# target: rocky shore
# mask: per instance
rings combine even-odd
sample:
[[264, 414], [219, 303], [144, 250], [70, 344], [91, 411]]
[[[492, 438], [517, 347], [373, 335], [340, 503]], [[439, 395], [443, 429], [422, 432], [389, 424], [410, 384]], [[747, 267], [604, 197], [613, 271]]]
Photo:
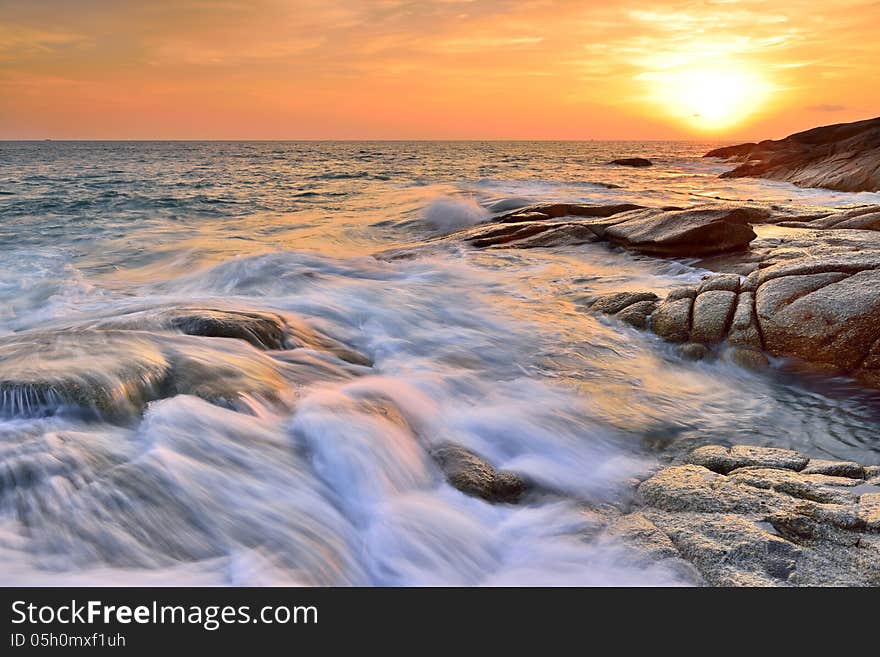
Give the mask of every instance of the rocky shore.
[[[696, 285], [672, 289], [663, 299], [652, 291], [634, 290], [581, 299], [582, 309], [677, 344], [683, 359], [727, 358], [744, 367], [760, 370], [778, 364], [852, 379], [880, 390], [880, 206], [825, 210], [721, 204], [652, 208], [629, 204], [597, 206], [555, 203], [528, 206], [496, 215], [489, 222], [428, 243], [480, 249], [536, 248], [596, 243], [654, 257], [685, 258], [715, 272]], [[594, 507], [574, 499], [590, 522], [589, 539], [612, 547], [622, 560], [637, 566], [663, 566], [685, 583], [721, 586], [880, 585], [880, 465], [832, 461], [779, 448], [713, 444], [700, 447], [634, 484], [633, 496], [612, 506]], [[33, 416], [73, 408], [111, 423], [127, 424], [151, 402], [178, 395], [191, 395], [215, 405], [246, 412], [254, 401], [290, 410], [298, 402], [287, 381], [306, 386], [315, 382], [351, 379], [372, 372], [368, 357], [292, 314], [268, 312], [235, 305], [195, 305], [144, 306], [125, 313], [25, 331], [0, 338], [0, 413], [9, 416]], [[528, 504], [530, 500], [563, 496], [517, 472], [499, 469], [481, 455], [452, 442], [426, 446], [437, 476], [467, 495], [495, 504]], [[53, 464], [21, 460], [7, 464], [6, 477], [15, 482], [52, 476]], [[407, 424], [406, 413], [384, 397], [356, 400], [395, 424]], [[402, 249], [383, 257], [405, 257]]]
[[850, 376], [871, 387], [880, 387], [880, 205], [830, 211], [724, 204], [655, 208], [630, 205], [592, 206], [569, 204], [531, 205], [496, 217], [491, 222], [442, 238], [481, 248], [535, 248], [602, 242], [614, 247], [655, 256], [698, 259], [702, 267], [718, 271], [697, 285], [672, 290], [663, 300], [651, 292], [637, 290], [584, 299], [584, 305], [596, 313], [607, 315], [681, 345], [681, 355], [694, 360], [723, 354], [748, 367], [767, 367], [769, 355], [828, 374]]
[[761, 177], [790, 182], [803, 187], [819, 187], [849, 192], [880, 191], [880, 117], [857, 122], [824, 126], [794, 134], [780, 140], [768, 140], [757, 143], [748, 143], [716, 149], [707, 153], [704, 157], [716, 157], [741, 164], [721, 177]]

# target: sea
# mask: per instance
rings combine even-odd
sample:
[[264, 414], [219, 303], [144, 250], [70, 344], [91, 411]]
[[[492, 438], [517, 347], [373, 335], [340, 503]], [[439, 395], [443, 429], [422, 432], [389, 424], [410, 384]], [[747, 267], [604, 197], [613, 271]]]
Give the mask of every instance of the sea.
[[[0, 585], [298, 585], [357, 586], [676, 585], [681, 578], [657, 564], [636, 563], [600, 530], [605, 517], [627, 511], [637, 481], [696, 446], [710, 443], [763, 445], [797, 449], [813, 456], [880, 464], [880, 397], [849, 380], [795, 377], [780, 367], [758, 374], [721, 359], [689, 363], [655, 336], [585, 312], [584, 300], [595, 294], [626, 290], [665, 291], [705, 276], [697, 261], [641, 256], [599, 244], [536, 249], [476, 249], [444, 236], [486, 221], [496, 212], [534, 202], [629, 203], [682, 206], [719, 201], [838, 207], [880, 202], [880, 194], [830, 192], [765, 180], [718, 178], [731, 164], [700, 157], [717, 143], [663, 142], [77, 142], [0, 142]], [[229, 309], [279, 314], [313, 339], [269, 352], [232, 338], [180, 336], [156, 324], [169, 308]], [[498, 469], [516, 471], [547, 492], [516, 504], [491, 504], [448, 485], [430, 454], [449, 442], [470, 449]], [[53, 403], [52, 389], [30, 398], [14, 380], [36, 374], [76, 391], [83, 403]], [[176, 355], [173, 374], [188, 385], [160, 391], [148, 381], [170, 350]], [[127, 322], [126, 336], [103, 339], [85, 328]], [[655, 166], [634, 169], [606, 164], [619, 157], [647, 157]], [[10, 375], [5, 361], [23, 342], [32, 345]], [[107, 393], [90, 405], [93, 388]]]

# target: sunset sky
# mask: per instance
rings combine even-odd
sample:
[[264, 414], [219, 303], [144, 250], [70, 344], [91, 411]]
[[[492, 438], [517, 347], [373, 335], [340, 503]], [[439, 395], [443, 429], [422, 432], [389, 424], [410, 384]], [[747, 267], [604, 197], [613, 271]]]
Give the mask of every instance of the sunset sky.
[[465, 138], [574, 139], [757, 138], [780, 137], [799, 129], [880, 115], [880, 0], [674, 1], [462, 0], [407, 1], [403, 0], [0, 0], [0, 139], [395, 139]]

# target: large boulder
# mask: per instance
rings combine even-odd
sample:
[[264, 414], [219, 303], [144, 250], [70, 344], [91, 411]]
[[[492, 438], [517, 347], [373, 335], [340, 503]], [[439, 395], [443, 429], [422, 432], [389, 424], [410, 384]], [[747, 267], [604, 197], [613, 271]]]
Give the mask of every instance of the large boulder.
[[708, 206], [681, 210], [661, 211], [650, 209], [632, 211], [618, 218], [626, 219], [606, 228], [604, 238], [611, 242], [639, 252], [657, 255], [694, 257], [709, 254], [720, 253], [745, 249], [756, 236], [749, 224], [758, 218], [762, 218], [769, 212], [758, 208], [714, 206]]
[[584, 206], [572, 204], [549, 204], [530, 206], [497, 217], [494, 223], [469, 229], [456, 234], [451, 238], [465, 241], [479, 248], [494, 247], [519, 248], [573, 244], [604, 241], [641, 253], [679, 257], [698, 257], [746, 249], [756, 235], [749, 224], [765, 222], [771, 211], [762, 208], [745, 206], [709, 205], [687, 208], [647, 208], [626, 204], [607, 206]]
[[874, 386], [880, 383], [880, 365], [874, 358], [880, 339], [880, 253], [848, 253], [832, 258], [806, 257], [780, 263], [761, 270], [757, 280], [756, 309], [765, 349], [776, 356], [793, 356], [845, 372], [851, 372]]
[[717, 149], [707, 153], [705, 157], [717, 157], [743, 162], [739, 166], [721, 177], [761, 177], [787, 181], [803, 187], [820, 187], [850, 192], [880, 190], [880, 117], [857, 122], [820, 127], [794, 134], [780, 140], [770, 140]]

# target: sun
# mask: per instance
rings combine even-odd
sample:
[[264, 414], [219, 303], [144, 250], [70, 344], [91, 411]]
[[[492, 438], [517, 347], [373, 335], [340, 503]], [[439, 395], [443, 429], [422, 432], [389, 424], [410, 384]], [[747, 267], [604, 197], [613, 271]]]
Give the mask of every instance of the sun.
[[754, 71], [728, 65], [709, 67], [695, 66], [643, 74], [642, 78], [650, 83], [649, 102], [677, 121], [701, 132], [721, 132], [744, 121], [762, 109], [775, 89], [762, 75]]

